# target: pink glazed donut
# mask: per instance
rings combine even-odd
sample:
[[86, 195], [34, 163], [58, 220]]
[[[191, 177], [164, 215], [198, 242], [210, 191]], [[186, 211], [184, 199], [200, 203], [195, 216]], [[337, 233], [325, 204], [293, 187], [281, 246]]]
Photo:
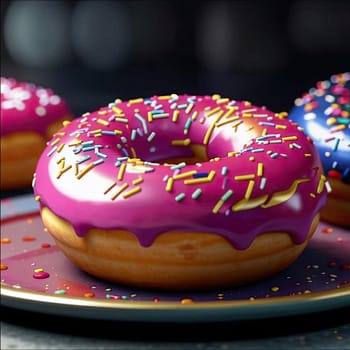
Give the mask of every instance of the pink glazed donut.
[[63, 99], [55, 94], [52, 90], [47, 89], [24, 82], [19, 82], [12, 78], [1, 77], [1, 190], [12, 190], [26, 187], [30, 188], [37, 161], [46, 146], [46, 141], [52, 137], [54, 131], [62, 127], [62, 122], [68, 119], [72, 119], [72, 113]]
[[66, 256], [79, 267], [92, 275], [111, 281], [134, 286], [172, 290], [219, 288], [251, 282], [270, 276], [287, 267], [301, 254], [317, 225], [321, 208], [325, 205], [328, 184], [324, 175], [319, 156], [311, 140], [292, 122], [282, 114], [277, 114], [246, 101], [237, 101], [215, 95], [211, 96], [171, 95], [122, 101], [118, 100], [94, 112], [85, 114], [62, 128], [54, 135], [39, 160], [33, 182], [35, 196], [40, 203], [42, 218], [45, 226]]

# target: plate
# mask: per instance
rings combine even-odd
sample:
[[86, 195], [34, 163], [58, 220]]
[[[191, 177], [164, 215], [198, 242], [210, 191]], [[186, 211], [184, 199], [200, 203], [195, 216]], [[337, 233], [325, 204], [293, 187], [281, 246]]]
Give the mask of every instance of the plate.
[[6, 306], [26, 310], [50, 314], [95, 319], [126, 321], [169, 322], [199, 322], [230, 321], [298, 315], [350, 306], [350, 231], [321, 222], [307, 247], [299, 258], [287, 269], [269, 279], [232, 289], [197, 292], [161, 292], [153, 290], [142, 290], [115, 284], [94, 278], [77, 268], [63, 255], [43, 226], [40, 217], [38, 203], [34, 201], [33, 194], [3, 199], [1, 205], [1, 303]]

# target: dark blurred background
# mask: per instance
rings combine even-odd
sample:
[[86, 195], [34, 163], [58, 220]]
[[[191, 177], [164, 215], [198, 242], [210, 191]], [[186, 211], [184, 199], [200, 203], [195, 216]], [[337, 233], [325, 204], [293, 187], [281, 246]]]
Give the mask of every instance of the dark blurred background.
[[289, 110], [296, 98], [319, 80], [327, 79], [330, 75], [350, 70], [350, 1], [342, 0], [247, 1], [135, 1], [110, 1], [76, 0], [66, 1], [44, 0], [35, 1], [27, 0], [1, 1], [1, 75], [51, 88], [66, 99], [76, 115], [99, 108], [118, 97], [124, 99], [170, 93], [211, 94], [216, 93], [236, 99], [245, 99], [259, 105], [264, 105], [275, 111]]

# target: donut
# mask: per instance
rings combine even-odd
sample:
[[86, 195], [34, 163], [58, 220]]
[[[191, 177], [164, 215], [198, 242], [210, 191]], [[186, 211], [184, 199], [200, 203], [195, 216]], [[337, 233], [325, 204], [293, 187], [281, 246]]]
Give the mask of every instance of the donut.
[[324, 170], [332, 189], [328, 196], [326, 205], [321, 212], [321, 220], [322, 220], [341, 226], [350, 227], [350, 96], [349, 92], [350, 84], [350, 72], [346, 72], [332, 75], [329, 79], [317, 82], [315, 86], [311, 88], [300, 97], [296, 98], [293, 106], [289, 114], [289, 118], [299, 124], [307, 135], [313, 139], [314, 143], [320, 154]]
[[36, 163], [46, 146], [46, 142], [51, 138], [54, 132], [62, 127], [62, 121], [72, 119], [73, 115], [65, 101], [51, 90], [25, 82], [20, 82], [12, 78], [1, 77], [1, 190], [13, 190], [26, 188], [30, 188]]
[[311, 140], [282, 113], [275, 113], [246, 101], [238, 101], [216, 95], [171, 94], [123, 101], [119, 99], [95, 111], [84, 114], [59, 130], [53, 137], [39, 159], [33, 180], [34, 197], [39, 203], [43, 224], [67, 258], [90, 275], [124, 285], [165, 290], [198, 290], [239, 285], [267, 278], [289, 266], [302, 252], [313, 234], [319, 220], [319, 211], [325, 204], [328, 186], [319, 156]]

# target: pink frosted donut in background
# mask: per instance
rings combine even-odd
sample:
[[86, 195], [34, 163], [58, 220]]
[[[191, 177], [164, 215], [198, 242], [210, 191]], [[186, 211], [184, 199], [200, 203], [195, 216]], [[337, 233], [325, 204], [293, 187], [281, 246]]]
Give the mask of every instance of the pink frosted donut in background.
[[69, 107], [65, 101], [51, 90], [28, 83], [18, 81], [13, 78], [9, 78], [1, 77], [1, 190], [12, 190], [26, 187], [30, 187], [36, 163], [39, 157], [46, 145], [46, 141], [51, 137], [54, 131], [61, 127], [64, 120], [71, 120], [73, 116]]
[[172, 94], [124, 101], [118, 100], [98, 110], [84, 115], [61, 128], [48, 143], [38, 162], [33, 184], [35, 196], [40, 203], [43, 222], [64, 253], [82, 269], [96, 276], [113, 281], [144, 287], [175, 289], [221, 287], [255, 281], [282, 270], [298, 257], [311, 237], [318, 222], [319, 212], [326, 202], [327, 185], [318, 152], [310, 139], [290, 120], [263, 107], [257, 107], [246, 101], [237, 101], [217, 95], [209, 96], [181, 95]]

